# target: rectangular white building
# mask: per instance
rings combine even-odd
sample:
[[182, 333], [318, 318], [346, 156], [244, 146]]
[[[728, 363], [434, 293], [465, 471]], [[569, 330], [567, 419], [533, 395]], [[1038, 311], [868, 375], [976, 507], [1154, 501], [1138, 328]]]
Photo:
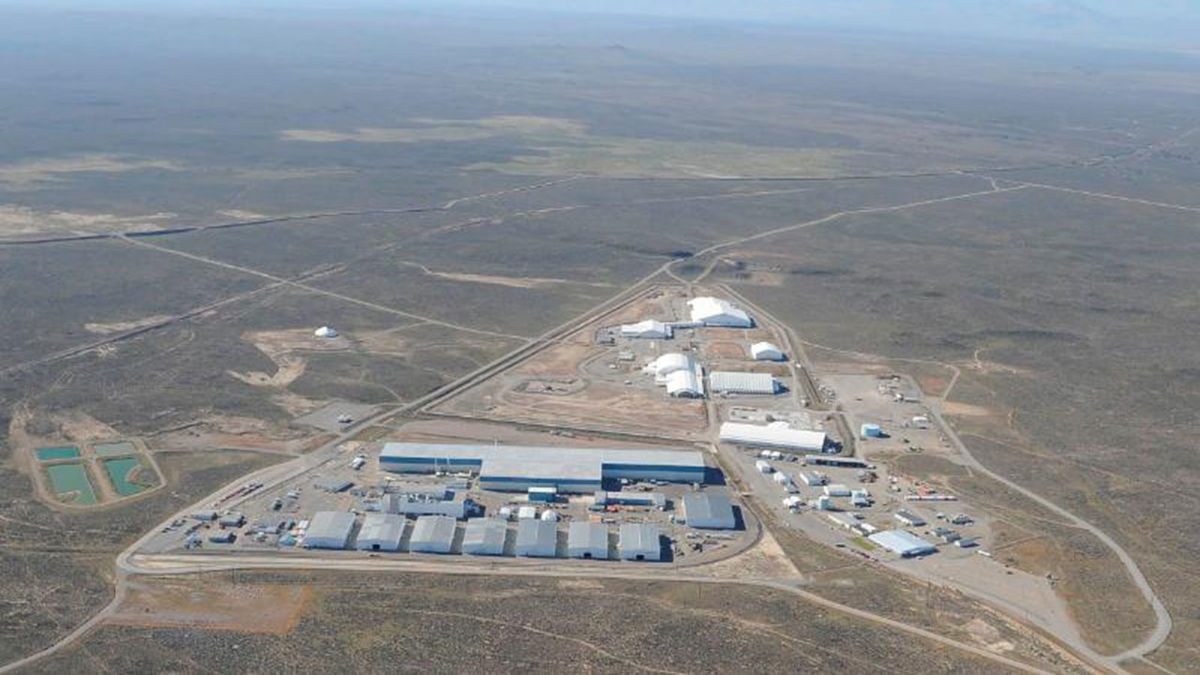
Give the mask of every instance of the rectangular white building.
[[360, 550], [377, 551], [400, 551], [406, 521], [402, 516], [388, 513], [369, 513], [365, 517], [360, 531], [356, 541], [356, 548]]
[[660, 339], [670, 339], [673, 335], [673, 327], [669, 324], [664, 323], [653, 319], [648, 319], [637, 323], [621, 325], [620, 330], [621, 336], [627, 338]]
[[599, 523], [580, 521], [573, 521], [568, 528], [568, 538], [567, 549], [569, 557], [602, 560], [608, 558], [608, 529], [606, 525]]
[[623, 560], [646, 561], [660, 561], [662, 557], [661, 533], [657, 526], [648, 524], [624, 523], [619, 527], [619, 539], [620, 555]]
[[332, 511], [324, 511], [315, 513], [309, 522], [303, 542], [304, 548], [337, 549], [347, 548], [355, 522], [354, 514], [348, 512]]
[[517, 537], [515, 545], [515, 552], [517, 556], [528, 557], [555, 557], [557, 553], [557, 522], [537, 519], [519, 521], [517, 532]]
[[688, 301], [692, 322], [698, 324], [706, 326], [750, 328], [754, 323], [746, 312], [734, 306], [728, 300], [712, 297], [698, 297]]
[[466, 526], [462, 546], [462, 553], [470, 555], [503, 555], [508, 530], [505, 521], [491, 518], [468, 519]]
[[823, 432], [790, 428], [786, 422], [773, 422], [765, 426], [752, 424], [733, 422], [723, 422], [720, 428], [719, 437], [721, 442], [757, 447], [781, 448], [798, 452], [821, 452], [828, 442], [828, 436]]
[[445, 554], [451, 552], [456, 530], [456, 520], [450, 516], [432, 515], [426, 515], [418, 518], [414, 527], [409, 546], [410, 552], [433, 553]]
[[936, 546], [925, 540], [904, 530], [887, 530], [867, 536], [869, 540], [904, 557], [911, 557], [933, 553], [937, 550]]
[[763, 341], [752, 344], [750, 348], [752, 358], [756, 360], [775, 361], [784, 361], [785, 355], [780, 348], [772, 343]]
[[773, 395], [779, 393], [781, 388], [779, 383], [773, 375], [766, 373], [738, 372], [723, 371], [712, 371], [709, 376], [710, 388], [713, 393], [763, 395]]
[[683, 499], [683, 508], [686, 524], [691, 527], [702, 529], [734, 529], [737, 521], [728, 495], [705, 492], [693, 492], [685, 495]]

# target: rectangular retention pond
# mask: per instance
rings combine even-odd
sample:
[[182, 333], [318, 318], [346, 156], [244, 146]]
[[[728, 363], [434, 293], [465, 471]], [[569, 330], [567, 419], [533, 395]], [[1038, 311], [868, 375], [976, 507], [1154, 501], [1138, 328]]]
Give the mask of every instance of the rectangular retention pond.
[[35, 452], [38, 460], [43, 462], [66, 459], [74, 459], [80, 457], [80, 451], [78, 447], [74, 446], [60, 446], [56, 447], [47, 447], [37, 448]]
[[103, 460], [103, 464], [114, 489], [122, 496], [128, 496], [140, 493], [151, 486], [144, 483], [147, 479], [153, 477], [153, 472], [136, 457]]
[[137, 449], [131, 442], [125, 441], [117, 441], [113, 442], [99, 443], [91, 444], [95, 454], [100, 457], [116, 457], [135, 454]]
[[82, 463], [65, 463], [45, 467], [52, 489], [58, 496], [61, 501], [83, 505], [95, 504], [97, 500], [85, 468]]

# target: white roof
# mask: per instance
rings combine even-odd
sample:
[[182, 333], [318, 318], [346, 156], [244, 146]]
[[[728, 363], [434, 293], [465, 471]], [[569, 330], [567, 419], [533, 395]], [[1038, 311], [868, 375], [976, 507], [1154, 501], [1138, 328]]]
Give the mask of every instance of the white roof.
[[315, 514], [310, 521], [305, 533], [305, 542], [311, 546], [344, 548], [348, 542], [356, 519], [352, 513], [339, 511], [323, 511]]
[[750, 327], [752, 323], [747, 313], [735, 307], [727, 300], [711, 297], [699, 297], [687, 302], [691, 310], [691, 318], [694, 323], [701, 323], [707, 325], [718, 325], [742, 327]]
[[782, 350], [772, 343], [763, 341], [752, 344], [750, 348], [752, 356], [757, 360], [777, 360], [782, 359], [783, 355]]
[[503, 520], [491, 518], [479, 518], [467, 520], [462, 547], [464, 554], [502, 555], [507, 533], [507, 526]]
[[676, 352], [670, 352], [660, 356], [646, 366], [645, 371], [654, 374], [660, 378], [664, 377], [669, 374], [676, 371], [682, 370], [693, 371], [695, 366], [693, 358], [689, 355]]
[[750, 445], [796, 449], [808, 452], [820, 451], [826, 445], [827, 435], [823, 432], [789, 428], [785, 422], [777, 422], [764, 426], [743, 423], [725, 422], [720, 427], [720, 441]]
[[535, 507], [529, 506], [521, 506], [518, 510], [518, 519], [531, 519], [537, 517], [537, 511]]
[[713, 371], [710, 375], [710, 384], [713, 392], [726, 392], [760, 394], [773, 394], [777, 392], [777, 383], [774, 377], [767, 373]]
[[936, 551], [936, 546], [904, 530], [887, 530], [867, 536], [869, 540], [903, 556], [919, 555]]
[[573, 521], [568, 528], [568, 550], [571, 555], [581, 555], [585, 552], [592, 553], [594, 557], [607, 557], [608, 543], [608, 527], [602, 523], [598, 523], [582, 521]]
[[619, 527], [619, 540], [622, 557], [631, 558], [640, 554], [647, 558], [657, 559], [661, 556], [660, 533], [659, 527], [648, 524], [625, 523]]
[[420, 516], [416, 521], [410, 541], [410, 550], [441, 551], [449, 551], [455, 534], [456, 522], [454, 518], [448, 516], [434, 515]]
[[551, 557], [556, 556], [557, 542], [557, 523], [552, 521], [532, 520], [524, 520], [518, 526], [515, 553], [522, 556]]
[[315, 330], [313, 334], [317, 337], [321, 337], [328, 338], [336, 337], [338, 334], [336, 330], [328, 326], [323, 326]]
[[677, 370], [667, 374], [665, 383], [668, 394], [674, 396], [684, 393], [699, 395], [703, 395], [703, 388], [701, 380], [694, 371], [684, 370]]
[[623, 336], [635, 336], [668, 337], [673, 333], [672, 326], [657, 320], [652, 319], [648, 319], [632, 324], [625, 324], [621, 325], [620, 330]]
[[365, 517], [357, 541], [359, 546], [373, 544], [388, 544], [398, 547], [405, 527], [405, 519], [401, 515], [386, 513], [368, 513]]

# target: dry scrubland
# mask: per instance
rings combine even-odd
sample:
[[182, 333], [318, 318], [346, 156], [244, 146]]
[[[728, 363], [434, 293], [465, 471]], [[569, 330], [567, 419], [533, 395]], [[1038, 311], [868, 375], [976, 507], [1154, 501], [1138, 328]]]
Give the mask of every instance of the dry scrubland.
[[[890, 663], [903, 662], [922, 672], [1011, 672], [989, 661], [851, 620], [780, 593], [739, 586], [607, 580], [543, 580], [386, 575], [345, 576], [256, 573], [238, 575], [235, 587], [261, 597], [279, 597], [279, 592], [263, 592], [276, 584], [313, 587], [312, 606], [295, 605], [300, 618], [293, 631], [284, 635], [160, 628], [107, 627], [29, 672], [61, 672], [101, 661], [110, 667], [130, 671], [150, 669], [189, 673], [220, 669], [327, 672], [348, 669], [365, 672], [396, 669], [435, 672], [560, 672], [564, 670], [596, 672], [727, 672], [752, 666], [765, 672], [827, 672], [831, 669], [890, 671]], [[196, 577], [194, 598], [203, 606], [207, 585], [231, 583], [227, 578]]]
[[[410, 402], [594, 305], [675, 257], [848, 210], [898, 205], [991, 189], [989, 178], [951, 173], [959, 169], [1184, 204], [1195, 203], [1194, 64], [1163, 55], [1133, 64], [1089, 51], [935, 45], [905, 38], [761, 33], [751, 27], [712, 32], [678, 24], [605, 19], [583, 25], [495, 16], [468, 23], [431, 15], [330, 21], [298, 11], [285, 19], [250, 14], [217, 23], [174, 17], [61, 16], [5, 9], [0, 17], [0, 44], [39, 43], [0, 83], [10, 124], [0, 165], [0, 323], [11, 329], [0, 347], [0, 549], [6, 575], [0, 595], [0, 661], [19, 657], [69, 631], [108, 600], [114, 554], [164, 515], [271, 459], [225, 451], [159, 455], [168, 486], [134, 503], [86, 515], [61, 515], [35, 501], [7, 426], [15, 410], [29, 410], [38, 426], [65, 412], [89, 415], [123, 435], [178, 440], [197, 422], [220, 430], [254, 427], [256, 444], [289, 444], [311, 432], [288, 421], [332, 397], [379, 405]], [[1195, 213], [1034, 188], [905, 210], [851, 216], [724, 248], [710, 281], [727, 281], [819, 344], [955, 363], [964, 370], [950, 398], [989, 414], [952, 417], [981, 460], [1109, 530], [1131, 550], [1174, 613], [1177, 632], [1154, 659], [1181, 671], [1195, 663], [1200, 599], [1194, 566], [1198, 481], [1193, 447], [1197, 401]], [[321, 578], [312, 611], [285, 637], [111, 627], [40, 667], [196, 670], [321, 666], [326, 651], [343, 651], [364, 669], [410, 657], [429, 670], [512, 670], [543, 662], [627, 671], [631, 666], [577, 642], [481, 622], [478, 615], [564, 630], [585, 641], [613, 639], [617, 655], [637, 661], [666, 654], [684, 670], [869, 668], [849, 649], [823, 652], [815, 640], [855, 640], [864, 655], [906, 654], [914, 670], [978, 671], [984, 666], [760, 591], [610, 583], [601, 590], [492, 579], [470, 589], [451, 578]], [[1055, 572], [1090, 638], [1109, 648], [1135, 643], [1147, 620], [1105, 552], [978, 477], [948, 474], [942, 480], [1000, 511], [1012, 537], [1039, 537], [1010, 550], [1016, 565]], [[821, 594], [980, 644], [1011, 643], [1016, 655], [1044, 659], [1044, 646], [965, 599], [858, 566], [785, 532], [781, 540]], [[11, 241], [219, 225], [136, 238], [11, 245]], [[346, 339], [335, 348], [306, 348], [301, 338], [323, 323], [336, 325]], [[469, 605], [473, 617], [396, 613], [421, 603], [432, 611]], [[675, 265], [677, 274], [702, 274], [712, 255]], [[950, 371], [924, 364], [920, 376], [945, 387]], [[901, 172], [934, 175], [829, 180]], [[390, 584], [396, 594], [371, 593], [368, 584]], [[697, 635], [712, 649], [686, 648]], [[446, 641], [460, 631], [480, 641]]]

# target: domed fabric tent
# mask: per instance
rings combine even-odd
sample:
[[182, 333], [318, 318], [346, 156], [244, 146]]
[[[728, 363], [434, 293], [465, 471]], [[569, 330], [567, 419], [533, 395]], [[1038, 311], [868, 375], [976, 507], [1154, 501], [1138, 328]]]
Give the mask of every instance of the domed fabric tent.
[[324, 338], [333, 338], [338, 336], [338, 332], [334, 329], [328, 326], [323, 326], [314, 331], [315, 337]]

